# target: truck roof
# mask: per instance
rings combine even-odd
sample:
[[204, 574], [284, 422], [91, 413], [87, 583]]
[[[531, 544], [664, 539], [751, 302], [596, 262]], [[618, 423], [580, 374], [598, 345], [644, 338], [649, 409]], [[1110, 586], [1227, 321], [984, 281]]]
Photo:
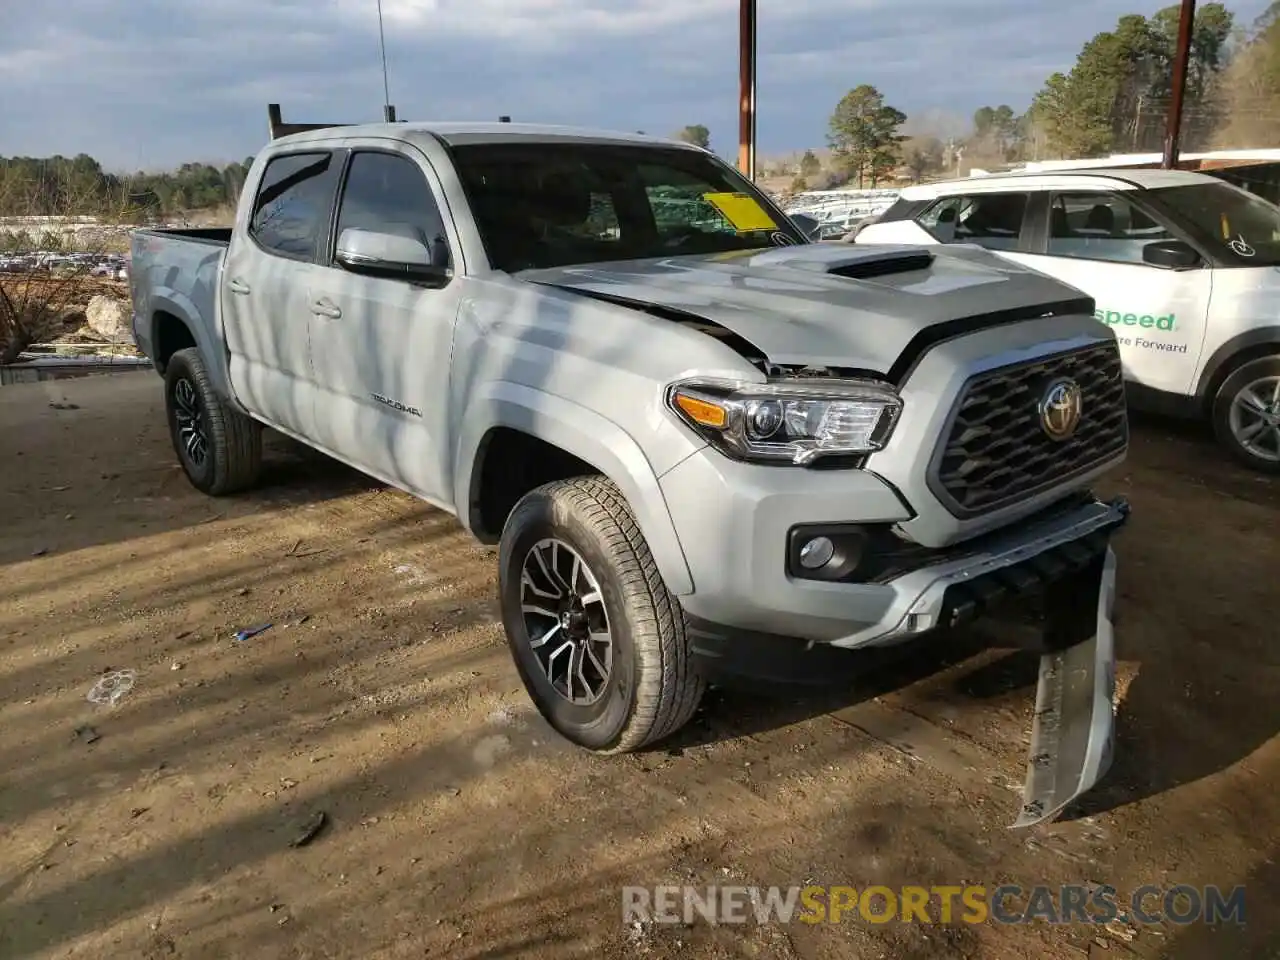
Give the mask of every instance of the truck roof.
[[1026, 189], [1065, 189], [1098, 188], [1113, 190], [1132, 190], [1191, 185], [1221, 181], [1206, 174], [1181, 170], [1117, 168], [1092, 168], [1075, 170], [1035, 171], [981, 175], [907, 187], [900, 196], [909, 200], [925, 200], [958, 193], [1016, 187]]
[[412, 140], [431, 137], [439, 138], [451, 146], [467, 144], [522, 141], [549, 142], [642, 143], [698, 150], [702, 149], [681, 141], [638, 133], [561, 125], [501, 122], [427, 121], [423, 122], [383, 122], [325, 127], [287, 135], [272, 141], [273, 148], [287, 144], [358, 137], [367, 137]]

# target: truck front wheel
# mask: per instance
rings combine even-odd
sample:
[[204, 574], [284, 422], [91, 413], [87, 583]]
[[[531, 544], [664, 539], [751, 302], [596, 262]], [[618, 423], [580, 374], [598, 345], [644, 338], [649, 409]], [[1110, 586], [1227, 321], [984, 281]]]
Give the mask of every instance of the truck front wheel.
[[576, 744], [600, 753], [630, 752], [676, 732], [693, 715], [705, 686], [691, 659], [682, 609], [665, 585], [626, 500], [612, 482], [600, 477], [581, 477], [540, 486], [520, 499], [505, 523], [500, 546], [499, 589], [504, 626], [518, 672], [539, 711], [556, 730]]
[[1280, 356], [1269, 356], [1245, 363], [1227, 377], [1215, 397], [1212, 415], [1215, 433], [1221, 445], [1242, 463], [1256, 470], [1269, 473], [1280, 473]]
[[174, 449], [189, 480], [200, 491], [216, 497], [252, 487], [260, 472], [262, 443], [260, 425], [229, 406], [214, 389], [198, 349], [188, 348], [174, 353], [166, 365], [165, 376], [166, 411]]

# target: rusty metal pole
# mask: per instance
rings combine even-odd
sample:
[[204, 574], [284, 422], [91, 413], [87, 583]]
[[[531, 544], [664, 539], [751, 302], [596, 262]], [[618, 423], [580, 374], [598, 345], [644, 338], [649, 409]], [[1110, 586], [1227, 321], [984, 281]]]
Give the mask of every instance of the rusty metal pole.
[[1175, 169], [1178, 162], [1180, 136], [1193, 25], [1195, 16], [1196, 0], [1182, 0], [1172, 81], [1172, 94], [1167, 121], [1162, 167], [1166, 169]]
[[738, 166], [741, 172], [750, 179], [755, 180], [756, 113], [756, 49], [757, 45], [756, 16], [756, 0], [740, 0], [739, 47], [740, 71], [739, 138]]

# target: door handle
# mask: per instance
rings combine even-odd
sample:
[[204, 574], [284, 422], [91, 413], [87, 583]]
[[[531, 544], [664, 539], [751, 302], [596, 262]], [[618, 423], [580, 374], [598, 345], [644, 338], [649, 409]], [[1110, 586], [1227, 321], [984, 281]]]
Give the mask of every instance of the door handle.
[[332, 319], [339, 319], [342, 315], [341, 309], [330, 301], [326, 299], [320, 299], [311, 302], [311, 312], [316, 315], [326, 317]]
[[234, 294], [245, 295], [249, 294], [251, 288], [243, 281], [237, 278], [232, 278], [227, 281], [227, 289]]

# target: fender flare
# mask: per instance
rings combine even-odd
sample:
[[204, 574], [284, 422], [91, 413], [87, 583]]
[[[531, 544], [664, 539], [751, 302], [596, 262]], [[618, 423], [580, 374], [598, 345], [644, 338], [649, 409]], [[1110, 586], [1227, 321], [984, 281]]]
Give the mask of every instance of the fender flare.
[[1224, 379], [1221, 375], [1228, 367], [1233, 358], [1246, 351], [1250, 351], [1259, 347], [1274, 346], [1280, 355], [1280, 326], [1268, 325], [1247, 330], [1227, 340], [1214, 351], [1205, 363], [1197, 381], [1194, 394], [1198, 402], [1204, 404], [1213, 402], [1213, 394]]
[[630, 506], [668, 589], [678, 596], [695, 592], [691, 574], [655, 471], [635, 440], [616, 424], [591, 410], [559, 396], [511, 382], [499, 381], [486, 385], [469, 403], [458, 438], [453, 476], [457, 517], [472, 530], [471, 509], [479, 479], [477, 467], [485, 440], [494, 428], [512, 428], [552, 444], [588, 463], [617, 484]]
[[[219, 395], [239, 409], [230, 387], [228, 358], [225, 345], [215, 341], [213, 333], [199, 319], [199, 314], [193, 302], [183, 294], [173, 289], [162, 288], [152, 293], [149, 303], [151, 314], [149, 321], [152, 350], [158, 354], [159, 348], [158, 330], [162, 321], [161, 314], [167, 314], [183, 323], [194, 339], [204, 361], [209, 376], [215, 389]], [[157, 371], [161, 367], [156, 361]]]

